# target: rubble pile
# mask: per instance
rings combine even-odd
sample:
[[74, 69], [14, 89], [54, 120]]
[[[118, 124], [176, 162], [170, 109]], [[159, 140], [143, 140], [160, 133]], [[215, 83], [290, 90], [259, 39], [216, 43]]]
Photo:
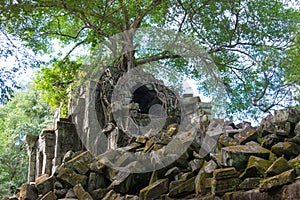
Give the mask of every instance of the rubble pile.
[[[179, 155], [176, 161], [152, 171], [147, 169], [147, 162], [154, 162], [155, 158], [150, 155], [157, 155], [151, 152], [157, 152], [166, 160], [171, 159], [173, 155], [169, 147], [171, 142], [177, 144], [178, 124], [170, 124], [166, 131], [159, 134], [148, 134], [132, 137], [128, 145], [108, 152], [95, 158], [89, 151], [67, 152], [64, 157], [61, 165], [53, 170], [52, 174], [44, 174], [40, 176], [33, 182], [25, 184], [16, 190], [15, 196], [6, 199], [27, 199], [54, 200], [58, 199], [81, 200], [90, 200], [95, 199], [112, 200], [123, 199], [127, 200], [166, 199], [201, 199], [205, 200], [222, 199], [228, 200], [251, 199], [300, 199], [300, 112], [294, 108], [278, 110], [271, 116], [264, 119], [259, 127], [252, 127], [250, 123], [245, 122], [236, 125], [229, 121], [212, 119], [201, 123], [197, 126], [197, 134], [192, 143], [188, 145], [187, 149]], [[215, 145], [209, 140], [204, 139], [207, 134], [218, 141]], [[150, 159], [143, 161], [142, 154], [147, 154]], [[140, 173], [132, 173], [131, 169], [141, 169]], [[189, 140], [192, 135], [184, 134], [185, 140]], [[186, 147], [179, 142], [177, 148]], [[210, 146], [214, 146], [213, 151], [208, 151]], [[136, 159], [140, 154], [141, 160]]]

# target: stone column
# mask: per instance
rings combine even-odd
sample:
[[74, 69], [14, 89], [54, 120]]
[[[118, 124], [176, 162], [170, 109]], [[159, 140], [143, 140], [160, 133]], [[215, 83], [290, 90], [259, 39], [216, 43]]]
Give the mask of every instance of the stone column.
[[33, 182], [35, 181], [36, 175], [36, 161], [37, 155], [36, 157], [37, 149], [37, 144], [38, 136], [33, 135], [29, 134], [27, 134], [25, 138], [26, 143], [28, 152], [29, 159], [28, 168], [28, 179], [27, 177], [28, 183]]
[[78, 151], [82, 150], [83, 148], [81, 141], [78, 135], [77, 134], [75, 125], [72, 123], [67, 119], [62, 119], [61, 117], [60, 121], [57, 121], [55, 133], [56, 140], [55, 147], [54, 158], [52, 162], [53, 162], [53, 167], [58, 166], [62, 163], [63, 156], [70, 150], [75, 152]]
[[46, 130], [43, 130], [39, 137], [39, 147], [38, 152], [37, 171], [37, 175], [39, 176], [43, 174], [46, 174], [51, 175], [52, 171], [52, 161], [54, 157], [55, 141], [55, 134], [54, 130], [44, 129]]

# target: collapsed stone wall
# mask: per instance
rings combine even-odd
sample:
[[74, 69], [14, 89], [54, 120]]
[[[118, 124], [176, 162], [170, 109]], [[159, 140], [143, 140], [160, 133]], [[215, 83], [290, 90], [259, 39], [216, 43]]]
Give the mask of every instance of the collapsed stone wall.
[[[123, 168], [109, 168], [107, 162], [114, 162], [121, 165], [125, 163], [128, 168], [142, 166], [140, 162], [130, 162], [130, 156], [127, 152], [132, 152], [138, 154], [142, 152], [154, 152], [164, 148], [178, 133], [176, 124], [170, 125], [160, 137], [149, 135], [134, 137], [126, 147], [119, 147], [114, 153], [106, 154], [109, 156], [96, 158], [88, 151], [74, 152], [70, 151], [66, 153], [61, 165], [52, 174], [45, 174], [37, 178], [34, 183], [24, 185], [16, 191], [16, 196], [9, 199], [41, 199], [45, 200], [66, 199], [76, 199], [83, 200], [102, 199], [107, 200], [128, 199], [171, 199], [226, 199], [242, 200], [249, 199], [300, 199], [300, 115], [297, 109], [292, 108], [277, 111], [274, 115], [264, 119], [259, 127], [253, 127], [247, 122], [236, 124], [232, 122], [212, 119], [204, 123], [198, 123], [198, 131], [218, 138], [215, 148], [207, 155], [201, 156], [205, 144], [196, 139], [182, 155], [173, 163], [153, 172], [139, 173], [129, 173]], [[223, 127], [220, 132], [219, 126]]]
[[70, 119], [58, 118], [54, 120], [54, 124], [49, 128], [47, 128], [41, 132], [39, 136], [28, 134], [25, 139], [27, 146], [29, 158], [28, 171], [28, 183], [33, 182], [37, 179], [36, 178], [44, 174], [48, 174], [50, 175], [54, 172], [56, 167], [62, 164], [63, 157], [69, 150], [74, 151], [78, 151], [83, 150], [86, 148], [82, 145], [81, 140], [77, 134], [75, 126]]

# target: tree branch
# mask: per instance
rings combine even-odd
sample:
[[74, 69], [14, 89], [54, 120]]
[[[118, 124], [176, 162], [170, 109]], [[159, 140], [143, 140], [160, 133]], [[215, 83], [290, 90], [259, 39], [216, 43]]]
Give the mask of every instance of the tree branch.
[[124, 4], [123, 0], [118, 0], [121, 5], [119, 6], [121, 6], [124, 17], [125, 23], [124, 21], [126, 29], [127, 30], [131, 29], [130, 28], [130, 23], [129, 19], [130, 21], [129, 17], [128, 10], [127, 10], [125, 5]]
[[149, 57], [136, 62], [136, 66], [138, 66], [149, 63], [165, 59], [179, 58], [183, 57], [180, 55], [154, 55], [156, 56]]
[[67, 59], [72, 52], [79, 46], [85, 43], [86, 41], [87, 40], [82, 40], [84, 41], [81, 41], [75, 44], [69, 52], [64, 56], [63, 60]]
[[136, 17], [130, 27], [131, 29], [135, 29], [139, 28], [142, 21], [147, 14], [154, 8], [159, 5], [162, 1], [163, 0], [152, 0], [152, 2], [149, 6], [148, 8], [144, 9], [140, 15]]

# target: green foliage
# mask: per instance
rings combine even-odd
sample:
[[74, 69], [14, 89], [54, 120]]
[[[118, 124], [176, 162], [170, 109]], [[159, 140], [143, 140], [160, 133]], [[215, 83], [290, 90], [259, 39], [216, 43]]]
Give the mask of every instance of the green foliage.
[[[88, 1], [75, 1], [70, 0], [60, 1], [45, 0], [29, 1], [11, 1], [5, 0], [0, 5], [1, 15], [7, 29], [27, 42], [30, 47], [36, 51], [50, 52], [52, 39], [58, 39], [66, 44], [74, 44], [74, 49], [81, 45], [92, 49], [103, 43], [114, 55], [116, 50], [115, 46], [118, 41], [112, 41], [106, 38], [112, 35], [134, 28], [153, 26], [172, 30], [182, 33], [191, 38], [201, 46], [206, 55], [206, 60], [210, 60], [216, 67], [215, 73], [218, 83], [222, 84], [228, 95], [228, 102], [223, 106], [230, 118], [237, 113], [245, 113], [254, 116], [261, 113], [270, 111], [281, 106], [289, 106], [293, 103], [292, 92], [297, 82], [293, 70], [299, 71], [297, 66], [296, 50], [289, 50], [290, 45], [298, 34], [300, 15], [299, 11], [289, 7], [281, 0], [252, 0], [228, 1], [198, 0], [194, 1], [180, 0], [161, 1], [157, 0], [135, 1], [131, 0], [107, 1], [94, 0]], [[213, 95], [214, 87], [210, 87], [205, 76], [178, 59], [163, 61], [183, 74], [187, 74], [199, 81], [199, 90], [204, 93]], [[163, 57], [177, 52], [164, 52], [156, 49], [152, 51], [136, 52], [135, 62], [139, 62], [141, 58], [156, 56]], [[56, 94], [57, 89], [51, 88], [51, 84], [57, 80], [38, 78], [37, 82], [41, 80], [45, 90], [49, 90], [48, 95]], [[44, 96], [53, 107], [57, 106], [62, 94], [67, 94], [62, 92], [58, 97], [48, 97]], [[283, 62], [290, 54], [291, 62]], [[124, 44], [120, 44], [119, 50], [124, 48]], [[123, 40], [131, 40], [123, 35]], [[43, 73], [49, 74], [45, 68]], [[87, 51], [85, 55], [92, 53]], [[73, 48], [67, 55], [72, 52]]]
[[[286, 77], [284, 66], [279, 64], [285, 57], [287, 49], [294, 35], [298, 34], [299, 11], [288, 7], [281, 1], [274, 0], [268, 1], [259, 0], [251, 1], [244, 0], [242, 1], [198, 1], [198, 4], [192, 4], [188, 1], [180, 1], [174, 4], [169, 14], [169, 23], [176, 27], [180, 27], [182, 32], [187, 32], [210, 54], [210, 58], [218, 69], [216, 73], [224, 84], [225, 88], [228, 93], [229, 100], [226, 106], [227, 115], [232, 116], [238, 113], [245, 113], [249, 116], [253, 117], [262, 112], [267, 112], [277, 107], [290, 105], [293, 99], [290, 99], [293, 86], [286, 83], [283, 77]], [[202, 78], [200, 73], [199, 79], [200, 91], [204, 91], [208, 89], [205, 83], [201, 82]], [[187, 12], [186, 19], [182, 20]]]
[[26, 146], [24, 142], [25, 135], [30, 134], [38, 135], [43, 128], [50, 122], [50, 118], [47, 104], [41, 100], [37, 92], [30, 87], [19, 91], [17, 91], [13, 99], [5, 105], [0, 107], [0, 198], [6, 196], [10, 196], [18, 186], [27, 181], [27, 174], [28, 160]]
[[70, 88], [70, 84], [75, 80], [79, 69], [82, 64], [78, 61], [73, 61], [66, 59], [61, 61], [53, 61], [51, 64], [52, 67], [43, 67], [37, 74], [35, 81], [35, 87], [40, 93], [42, 97], [51, 107], [53, 111], [59, 107], [61, 107], [61, 115], [67, 115], [67, 108], [69, 97]]

